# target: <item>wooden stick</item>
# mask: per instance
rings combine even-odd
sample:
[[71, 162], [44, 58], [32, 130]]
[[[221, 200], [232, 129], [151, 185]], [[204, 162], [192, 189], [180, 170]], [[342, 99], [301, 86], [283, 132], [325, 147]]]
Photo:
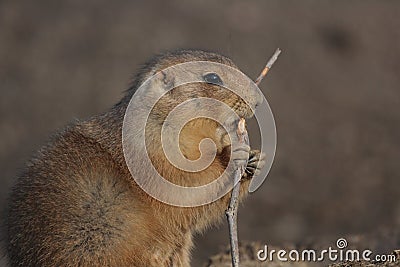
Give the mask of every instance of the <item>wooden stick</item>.
[[[226, 214], [228, 222], [229, 228], [231, 249], [232, 265], [234, 267], [239, 267], [239, 250], [238, 241], [237, 220], [238, 202], [240, 190], [240, 181], [245, 171], [246, 165], [239, 167], [236, 171], [234, 177], [234, 183], [235, 185], [232, 191], [231, 196], [230, 202], [227, 211], [226, 209]], [[240, 143], [249, 145], [248, 134], [245, 125], [245, 119], [241, 118], [238, 125], [237, 133]]]
[[270, 69], [277, 59], [281, 51], [278, 47], [273, 55], [269, 60], [260, 74], [255, 81], [256, 84], [259, 85], [263, 79], [267, 74]]
[[[230, 243], [231, 247], [231, 251], [232, 267], [239, 267], [239, 249], [238, 240], [237, 221], [238, 205], [240, 189], [240, 182], [241, 178], [245, 172], [246, 165], [239, 167], [236, 171], [234, 177], [234, 187], [232, 190], [230, 202], [228, 207], [225, 213], [227, 217], [229, 228]], [[275, 62], [282, 51], [278, 48], [273, 55], [269, 60], [259, 76], [258, 77], [255, 82], [258, 86], [269, 70]], [[245, 119], [241, 118], [238, 124], [237, 134], [239, 139], [240, 143], [249, 145], [249, 140], [248, 135], [245, 124]]]

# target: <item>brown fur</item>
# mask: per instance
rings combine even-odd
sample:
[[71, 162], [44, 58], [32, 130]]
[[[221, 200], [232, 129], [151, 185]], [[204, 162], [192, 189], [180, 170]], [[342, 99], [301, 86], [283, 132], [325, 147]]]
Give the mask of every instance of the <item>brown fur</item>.
[[[71, 125], [55, 136], [29, 163], [25, 171], [18, 179], [11, 193], [7, 219], [7, 250], [11, 266], [189, 266], [193, 234], [204, 230], [222, 220], [229, 198], [229, 194], [213, 203], [193, 208], [180, 208], [161, 203], [148, 195], [135, 184], [125, 163], [121, 142], [122, 124], [125, 111], [135, 89], [147, 78], [156, 72], [176, 63], [194, 60], [203, 60], [219, 62], [235, 67], [230, 60], [217, 54], [198, 51], [179, 51], [157, 57], [145, 66], [124, 98], [110, 110], [103, 114]], [[193, 185], [206, 184], [221, 174], [229, 158], [229, 146], [221, 135], [217, 135], [218, 124], [206, 119], [197, 119], [184, 128], [179, 141], [184, 155], [191, 160], [199, 157], [198, 144], [200, 140], [207, 137], [213, 139], [218, 148], [218, 155], [211, 167], [199, 173], [183, 173], [172, 166], [160, 152], [157, 140], [149, 147], [152, 160], [158, 170], [178, 184]], [[174, 103], [191, 96], [177, 91], [170, 94], [156, 107], [154, 115], [147, 126], [151, 135], [158, 136], [160, 123]], [[215, 85], [197, 84], [186, 88], [189, 93], [216, 97], [209, 88]], [[234, 94], [227, 92], [218, 96], [231, 106], [249, 112]], [[242, 197], [247, 190], [248, 179], [242, 183]]]

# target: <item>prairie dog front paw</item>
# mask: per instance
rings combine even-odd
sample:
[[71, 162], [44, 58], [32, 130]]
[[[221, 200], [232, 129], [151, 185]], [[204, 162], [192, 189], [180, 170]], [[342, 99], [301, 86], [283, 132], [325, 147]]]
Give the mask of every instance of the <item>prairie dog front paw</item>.
[[251, 150], [249, 153], [249, 157], [243, 178], [247, 179], [251, 179], [253, 176], [257, 176], [265, 165], [266, 163], [265, 159], [266, 157], [265, 153], [263, 153], [258, 150]]
[[240, 143], [233, 147], [232, 152], [232, 160], [234, 164], [235, 168], [237, 168], [241, 166], [247, 166], [247, 163], [249, 159], [250, 151], [250, 146], [246, 144], [242, 144]]

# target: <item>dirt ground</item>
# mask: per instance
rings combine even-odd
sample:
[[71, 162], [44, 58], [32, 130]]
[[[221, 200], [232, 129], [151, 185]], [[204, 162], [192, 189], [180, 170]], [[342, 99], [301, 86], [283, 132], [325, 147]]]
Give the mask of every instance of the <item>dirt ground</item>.
[[[103, 111], [118, 101], [138, 66], [155, 53], [178, 48], [198, 48], [220, 52], [232, 58], [242, 70], [251, 77], [256, 77], [268, 58], [278, 46], [284, 51], [262, 86], [275, 116], [278, 136], [276, 159], [268, 178], [262, 187], [251, 196], [239, 212], [239, 235], [241, 240], [250, 240], [280, 246], [303, 243], [311, 237], [334, 243], [338, 238], [358, 234], [378, 233], [398, 228], [400, 224], [400, 138], [400, 1], [355, 0], [351, 1], [291, 1], [285, 0], [263, 1], [104, 1], [25, 1], [1, 0], [0, 5], [0, 135], [1, 204], [4, 200], [18, 171], [31, 154], [45, 142], [50, 134], [75, 118], [86, 118]], [[227, 224], [196, 238], [192, 266], [199, 266], [228, 243]], [[389, 251], [400, 247], [400, 238], [398, 234], [389, 243], [384, 234], [376, 248]], [[374, 237], [362, 243], [367, 246], [375, 241]]]

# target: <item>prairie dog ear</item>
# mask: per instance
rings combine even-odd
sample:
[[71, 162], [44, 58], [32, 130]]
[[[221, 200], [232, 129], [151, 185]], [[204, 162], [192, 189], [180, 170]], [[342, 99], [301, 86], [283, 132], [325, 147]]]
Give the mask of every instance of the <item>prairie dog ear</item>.
[[175, 79], [174, 75], [170, 72], [165, 71], [161, 70], [150, 76], [147, 79], [143, 84], [148, 89], [147, 93], [153, 95], [159, 96], [163, 95], [169, 90], [173, 88], [175, 84]]
[[161, 85], [164, 89], [165, 90], [169, 90], [173, 88], [175, 84], [175, 75], [174, 77], [173, 72], [169, 72], [162, 70], [160, 71], [161, 77]]

